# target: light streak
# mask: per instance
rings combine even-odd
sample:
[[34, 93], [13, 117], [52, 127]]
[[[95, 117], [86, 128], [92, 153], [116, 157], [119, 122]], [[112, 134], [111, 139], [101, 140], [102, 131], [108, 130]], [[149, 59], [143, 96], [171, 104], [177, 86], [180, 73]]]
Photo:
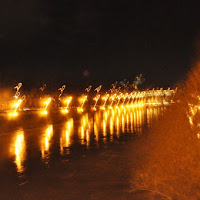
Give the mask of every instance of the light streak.
[[24, 162], [26, 154], [25, 151], [26, 146], [24, 137], [24, 133], [23, 130], [18, 130], [16, 133], [15, 137], [14, 135], [14, 140], [11, 145], [10, 149], [10, 153], [15, 156], [15, 161], [14, 161], [16, 165], [17, 171], [18, 173], [22, 173], [24, 170], [23, 162]]
[[63, 85], [62, 87], [57, 90], [60, 90], [59, 99], [60, 100], [61, 100], [61, 96], [62, 96], [64, 89], [65, 91], [66, 85]]
[[[70, 146], [71, 142], [71, 137], [73, 129], [73, 118], [71, 118], [71, 119], [67, 121], [65, 128], [60, 139], [60, 148], [61, 156], [64, 152], [64, 148], [66, 147], [68, 148]], [[69, 153], [69, 151], [68, 151], [69, 149], [67, 149], [67, 153]]]
[[52, 99], [53, 98], [48, 98], [48, 99], [44, 101], [45, 106], [43, 110], [41, 112], [42, 115], [47, 115], [48, 114], [47, 109]]
[[95, 103], [93, 107], [93, 110], [96, 111], [96, 106], [100, 97], [100, 95], [98, 93], [93, 100], [95, 101]]
[[122, 106], [123, 106], [125, 102], [127, 97], [128, 97], [128, 93], [127, 92], [124, 96], [123, 94], [123, 99]]
[[88, 146], [89, 144], [89, 140], [90, 140], [89, 136], [90, 126], [90, 122], [88, 116], [88, 114], [86, 114], [82, 116], [80, 123], [80, 127], [78, 128], [79, 136], [80, 134], [81, 144], [84, 144], [85, 142], [86, 139], [87, 141], [86, 140], [87, 144]]
[[72, 99], [71, 95], [70, 97], [67, 97], [64, 102], [66, 103], [66, 107], [60, 111], [63, 113], [68, 113], [69, 112], [68, 107], [69, 109], [69, 105], [72, 100]]
[[131, 92], [128, 96], [128, 100], [126, 105], [129, 106], [130, 104], [130, 99], [132, 98], [132, 94]]
[[16, 89], [16, 92], [14, 96], [16, 99], [18, 98], [20, 94], [19, 91], [22, 85], [22, 83], [18, 83], [18, 85], [13, 88]]
[[50, 142], [51, 139], [53, 135], [53, 125], [48, 125], [48, 127], [46, 129], [41, 141], [41, 156], [43, 159], [47, 156], [44, 156], [49, 154]]
[[91, 85], [84, 90], [88, 93], [89, 93], [92, 87], [92, 85]]
[[116, 93], [112, 95], [111, 95], [110, 99], [111, 103], [110, 102], [110, 107], [112, 110], [112, 106], [114, 101], [116, 97]]
[[109, 97], [109, 94], [107, 94], [103, 97], [102, 98], [104, 101], [103, 106], [100, 108], [103, 110], [105, 110], [106, 103]]
[[85, 103], [87, 99], [87, 95], [85, 96], [80, 99], [81, 105], [81, 106], [77, 108], [77, 111], [80, 113], [84, 111], [84, 109], [83, 108]]
[[121, 99], [123, 96], [123, 94], [121, 93], [117, 96], [118, 101], [117, 102], [117, 106], [116, 104], [117, 108], [119, 104]]
[[97, 95], [100, 91], [102, 87], [102, 85], [98, 86], [94, 91], [98, 92], [97, 93]]
[[16, 100], [16, 101], [13, 105], [14, 111], [8, 113], [8, 116], [11, 117], [17, 117], [18, 116], [18, 112], [17, 111], [19, 108], [23, 100], [21, 99], [20, 99]]

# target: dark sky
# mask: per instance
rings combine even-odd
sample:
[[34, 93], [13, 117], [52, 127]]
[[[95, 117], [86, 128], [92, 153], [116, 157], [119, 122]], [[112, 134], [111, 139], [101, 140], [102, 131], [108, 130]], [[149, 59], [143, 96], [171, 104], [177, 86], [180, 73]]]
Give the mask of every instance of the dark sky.
[[191, 62], [195, 54], [195, 44], [198, 38], [200, 26], [200, 7], [188, 1], [151, 1], [133, 0], [127, 1], [93, 0], [89, 1], [61, 0], [57, 1], [53, 0], [0, 0], [0, 62], [2, 79], [20, 81], [37, 80], [58, 80], [68, 83], [71, 81], [78, 81], [83, 79], [83, 71], [86, 69], [90, 72], [89, 81], [106, 82], [123, 79], [133, 80], [136, 74], [141, 73], [149, 80], [159, 84], [167, 85], [182, 79], [191, 66]]

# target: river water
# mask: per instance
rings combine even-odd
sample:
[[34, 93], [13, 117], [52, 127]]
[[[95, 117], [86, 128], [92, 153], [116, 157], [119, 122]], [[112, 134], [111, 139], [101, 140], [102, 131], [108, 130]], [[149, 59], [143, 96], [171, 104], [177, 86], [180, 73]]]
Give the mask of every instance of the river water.
[[[118, 152], [130, 140], [137, 141], [137, 136], [141, 136], [148, 130], [148, 126], [151, 126], [152, 121], [165, 111], [165, 107], [160, 106], [150, 107], [142, 106], [144, 107], [128, 107], [109, 109], [103, 111], [98, 109], [96, 112], [84, 112], [80, 114], [74, 112], [66, 114], [61, 121], [57, 120], [40, 120], [44, 123], [38, 123], [30, 118], [21, 121], [12, 132], [1, 132], [0, 137], [0, 162], [1, 184], [1, 193], [0, 197], [4, 199], [21, 199], [32, 198], [26, 196], [29, 190], [28, 194], [32, 194], [33, 184], [40, 185], [43, 181], [47, 184], [58, 181], [55, 177], [62, 171], [67, 179], [64, 186], [72, 189], [77, 186], [78, 181], [69, 187], [65, 184], [70, 180], [74, 182], [74, 170], [79, 173], [79, 178], [83, 176], [86, 184], [90, 181], [88, 179], [90, 171], [84, 171], [84, 167], [79, 167], [81, 165], [88, 169], [97, 167], [94, 163], [102, 159], [98, 154], [108, 156], [112, 148], [112, 159], [114, 159], [113, 152]], [[58, 195], [57, 191], [49, 196], [46, 190], [47, 187], [43, 185], [41, 191], [38, 187], [34, 192], [36, 199], [63, 199], [62, 192]], [[99, 165], [95, 172], [96, 173], [106, 172], [105, 166], [106, 158], [103, 159], [103, 166]], [[77, 197], [76, 191], [67, 199], [89, 199], [87, 195]], [[82, 159], [88, 160], [84, 165], [80, 160]], [[45, 194], [37, 196], [43, 189]], [[111, 167], [115, 166], [117, 162], [112, 162]], [[59, 118], [55, 114], [54, 119]], [[108, 172], [109, 176], [113, 172]], [[102, 179], [102, 184], [105, 182]], [[37, 180], [33, 180], [37, 177]], [[61, 189], [63, 186], [59, 186]], [[23, 188], [22, 190], [18, 188]]]

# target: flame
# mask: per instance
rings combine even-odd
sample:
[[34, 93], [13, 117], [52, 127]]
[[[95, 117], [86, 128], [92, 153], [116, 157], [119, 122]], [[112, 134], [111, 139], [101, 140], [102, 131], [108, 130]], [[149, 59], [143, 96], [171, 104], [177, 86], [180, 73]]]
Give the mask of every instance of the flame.
[[72, 99], [71, 95], [70, 97], [67, 97], [64, 102], [66, 103], [66, 107], [60, 111], [63, 113], [68, 113], [69, 111], [68, 112], [69, 105], [72, 100]]
[[106, 103], [109, 98], [109, 94], [107, 94], [101, 98], [104, 100], [103, 106], [100, 108], [103, 110], [105, 110]]
[[102, 85], [98, 86], [94, 91], [98, 92], [97, 93], [97, 95], [100, 91], [102, 87]]
[[47, 109], [52, 99], [53, 98], [49, 98], [43, 102], [45, 106], [43, 110], [41, 112], [42, 115], [47, 115], [48, 114]]
[[89, 87], [84, 90], [88, 93], [89, 93], [92, 87], [92, 85], [89, 86]]
[[116, 104], [117, 108], [119, 104], [121, 99], [123, 96], [123, 94], [121, 93], [117, 96], [118, 101], [117, 102], [117, 106]]
[[21, 99], [17, 99], [19, 100], [15, 100], [17, 101], [11, 106], [14, 107], [14, 111], [8, 113], [8, 116], [11, 117], [17, 117], [18, 116], [18, 112], [17, 111], [19, 108], [23, 100]]
[[98, 96], [97, 94], [93, 100], [95, 101], [94, 107], [93, 105], [93, 110], [96, 111], [96, 106], [98, 101], [100, 97], [99, 93]]
[[80, 99], [81, 105], [81, 106], [77, 108], [77, 111], [80, 113], [84, 111], [83, 107], [87, 99], [87, 95], [85, 96]]
[[116, 97], [116, 93], [112, 95], [111, 95], [110, 99], [111, 103], [110, 102], [110, 107], [112, 110], [112, 106], [114, 101]]
[[57, 90], [60, 90], [59, 99], [60, 101], [61, 99], [62, 94], [66, 87], [66, 85], [63, 85], [62, 87]]

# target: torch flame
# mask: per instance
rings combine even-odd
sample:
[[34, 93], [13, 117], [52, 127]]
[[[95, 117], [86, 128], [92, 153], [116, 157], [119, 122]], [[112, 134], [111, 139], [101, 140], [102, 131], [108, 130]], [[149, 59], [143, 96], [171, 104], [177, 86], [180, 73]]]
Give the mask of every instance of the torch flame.
[[95, 103], [93, 107], [93, 110], [96, 111], [96, 106], [98, 101], [100, 97], [100, 95], [96, 95], [94, 99], [92, 99], [96, 102]]
[[109, 97], [109, 94], [107, 94], [103, 97], [102, 98], [104, 101], [103, 106], [100, 108], [103, 110], [105, 110], [106, 103]]
[[79, 113], [84, 111], [83, 107], [87, 99], [87, 95], [85, 96], [84, 97], [80, 99], [81, 104], [82, 102], [81, 107], [78, 107], [77, 110]]
[[17, 111], [21, 104], [23, 100], [22, 99], [18, 99], [13, 105], [14, 109], [14, 111], [13, 111], [8, 114], [10, 117], [14, 117], [18, 116], [18, 112]]
[[71, 96], [69, 97], [65, 100], [66, 106], [62, 111], [64, 113], [68, 113], [69, 111], [68, 112], [69, 105], [72, 100], [72, 97]]
[[52, 99], [50, 98], [49, 98], [45, 101], [44, 102], [45, 106], [42, 112], [40, 113], [43, 115], [47, 115], [48, 114], [47, 109]]
[[112, 110], [112, 106], [114, 101], [116, 97], [116, 93], [112, 95], [111, 94], [110, 101], [111, 99], [110, 107]]

